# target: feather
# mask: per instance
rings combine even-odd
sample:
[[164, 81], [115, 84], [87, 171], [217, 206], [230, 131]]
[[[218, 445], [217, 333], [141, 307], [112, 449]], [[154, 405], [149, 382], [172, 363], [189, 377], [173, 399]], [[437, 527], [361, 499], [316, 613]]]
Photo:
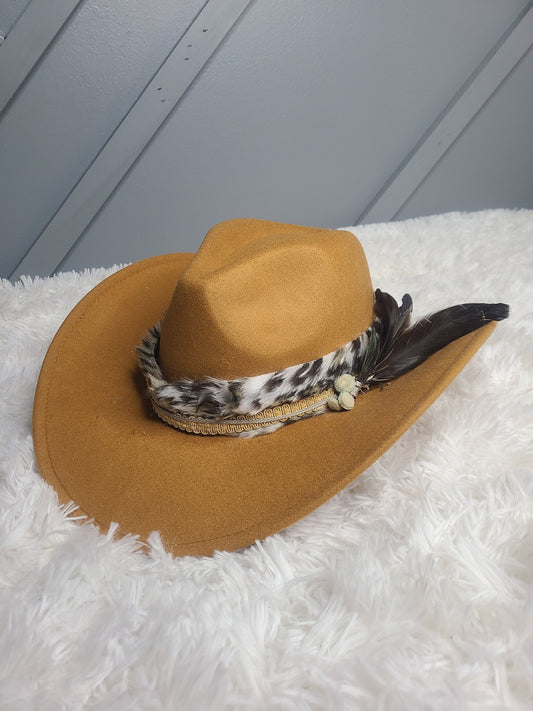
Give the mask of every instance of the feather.
[[358, 378], [360, 382], [364, 383], [372, 379], [375, 373], [378, 363], [384, 361], [390, 354], [395, 345], [398, 335], [409, 328], [412, 308], [412, 300], [409, 294], [404, 295], [400, 308], [394, 297], [378, 288], [375, 293], [374, 313], [375, 319], [369, 334], [368, 343], [358, 370]]
[[476, 330], [491, 321], [500, 321], [509, 315], [509, 307], [505, 304], [495, 304], [473, 303], [453, 306], [428, 316], [410, 326], [409, 321], [412, 304], [409, 294], [403, 297], [402, 306], [398, 307], [395, 299], [377, 289], [376, 294], [375, 313], [379, 321], [376, 325], [378, 344], [372, 343], [372, 351], [368, 356], [360, 376], [361, 382], [383, 383], [400, 376], [416, 367], [433, 354], [455, 340]]
[[400, 334], [407, 330], [410, 325], [412, 306], [412, 300], [409, 294], [403, 295], [402, 304], [399, 308], [395, 299], [389, 294], [377, 288], [375, 295], [374, 313], [376, 318], [375, 327], [379, 340], [379, 361], [386, 359], [394, 348]]

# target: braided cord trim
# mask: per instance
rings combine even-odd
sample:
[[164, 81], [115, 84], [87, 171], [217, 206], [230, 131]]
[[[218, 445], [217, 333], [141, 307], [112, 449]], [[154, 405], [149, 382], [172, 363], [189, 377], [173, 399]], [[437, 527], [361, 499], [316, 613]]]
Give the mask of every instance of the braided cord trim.
[[212, 417], [200, 417], [174, 413], [164, 408], [152, 398], [152, 405], [155, 412], [160, 419], [177, 429], [190, 433], [208, 435], [224, 435], [248, 432], [277, 424], [283, 424], [325, 410], [328, 402], [334, 393], [333, 387], [310, 396], [301, 400], [266, 409], [253, 415], [238, 415], [231, 419], [219, 419]]

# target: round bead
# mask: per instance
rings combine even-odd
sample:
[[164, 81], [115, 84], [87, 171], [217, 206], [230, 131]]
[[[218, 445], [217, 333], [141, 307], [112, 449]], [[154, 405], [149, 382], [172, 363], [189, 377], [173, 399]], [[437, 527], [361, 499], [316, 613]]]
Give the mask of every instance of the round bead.
[[334, 387], [337, 392], [349, 391], [354, 390], [356, 383], [355, 377], [347, 373], [342, 375], [338, 376], [334, 382]]
[[341, 392], [338, 397], [338, 402], [341, 408], [345, 410], [350, 410], [354, 407], [355, 401], [354, 397], [348, 392]]
[[328, 408], [335, 411], [340, 411], [341, 409], [337, 396], [333, 396], [328, 399], [327, 404]]

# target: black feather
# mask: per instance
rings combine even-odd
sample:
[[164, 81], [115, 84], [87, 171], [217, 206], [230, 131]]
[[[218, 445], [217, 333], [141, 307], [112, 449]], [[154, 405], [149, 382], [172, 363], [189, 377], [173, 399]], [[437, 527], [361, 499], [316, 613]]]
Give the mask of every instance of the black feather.
[[383, 383], [400, 376], [416, 367], [433, 354], [455, 340], [476, 330], [491, 321], [499, 321], [508, 317], [509, 307], [505, 304], [490, 304], [476, 303], [453, 306], [426, 317], [411, 326], [409, 321], [413, 303], [409, 295], [404, 296], [400, 308], [394, 298], [378, 289], [375, 293], [375, 324], [369, 335], [368, 345], [358, 369], [358, 378], [363, 383]]
[[380, 338], [381, 354], [387, 353], [395, 341], [398, 335], [409, 327], [412, 308], [412, 300], [409, 294], [403, 295], [402, 304], [399, 308], [395, 299], [387, 293], [377, 289], [375, 293], [374, 313], [380, 322], [377, 328]]

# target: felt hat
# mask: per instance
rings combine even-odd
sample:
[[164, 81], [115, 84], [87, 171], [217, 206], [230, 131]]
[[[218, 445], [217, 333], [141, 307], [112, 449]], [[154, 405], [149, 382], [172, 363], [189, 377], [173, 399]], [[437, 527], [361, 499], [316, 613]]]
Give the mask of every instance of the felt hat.
[[[67, 317], [52, 342], [42, 366], [35, 397], [33, 420], [34, 444], [39, 470], [65, 503], [71, 500], [103, 529], [118, 521], [121, 533], [134, 533], [144, 539], [157, 529], [167, 549], [178, 556], [239, 549], [289, 526], [340, 491], [386, 451], [446, 388], [507, 313], [505, 305], [472, 304], [453, 307], [415, 326], [409, 327], [410, 298], [405, 296], [401, 306], [378, 289], [374, 294], [363, 247], [352, 233], [240, 218], [219, 224], [209, 232], [196, 255], [179, 253], [145, 259], [111, 275], [84, 297]], [[446, 330], [444, 340], [433, 335]]]

